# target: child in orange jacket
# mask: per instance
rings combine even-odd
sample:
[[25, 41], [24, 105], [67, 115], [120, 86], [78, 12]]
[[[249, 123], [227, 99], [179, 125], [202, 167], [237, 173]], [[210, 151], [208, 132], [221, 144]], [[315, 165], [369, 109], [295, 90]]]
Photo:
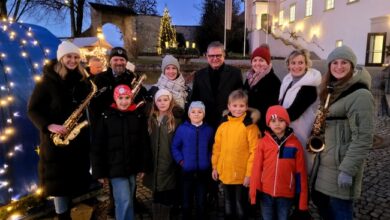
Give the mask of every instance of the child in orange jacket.
[[294, 196], [299, 195], [299, 210], [308, 210], [307, 192], [308, 193], [306, 168], [305, 164], [303, 148], [290, 127], [288, 127], [290, 120], [288, 113], [281, 105], [270, 106], [266, 114], [266, 122], [269, 129], [265, 131], [265, 136], [259, 140], [255, 154], [250, 183], [250, 199], [252, 204], [256, 204], [256, 191], [261, 192], [261, 209], [263, 220], [282, 219], [288, 219], [289, 212], [294, 202]]

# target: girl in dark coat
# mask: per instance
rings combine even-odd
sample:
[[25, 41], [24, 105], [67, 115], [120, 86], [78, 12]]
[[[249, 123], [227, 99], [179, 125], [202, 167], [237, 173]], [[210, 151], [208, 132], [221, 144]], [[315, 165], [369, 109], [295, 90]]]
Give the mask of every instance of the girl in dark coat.
[[248, 71], [246, 79], [244, 85], [244, 90], [246, 90], [248, 94], [248, 106], [254, 108], [260, 111], [261, 115], [260, 120], [256, 123], [263, 135], [266, 128], [265, 115], [267, 110], [270, 106], [278, 104], [279, 91], [281, 83], [279, 79], [274, 72], [271, 61], [271, 57], [268, 45], [261, 45], [260, 47], [256, 48], [253, 52], [251, 56], [251, 64], [252, 68]]
[[153, 157], [153, 173], [147, 177], [145, 182], [151, 189], [153, 193], [153, 202], [152, 207], [153, 215], [153, 219], [163, 220], [164, 219], [170, 219], [170, 212], [172, 206], [177, 204], [177, 174], [178, 168], [173, 159], [171, 153], [171, 143], [173, 135], [178, 124], [180, 123], [182, 115], [178, 114], [177, 110], [182, 111], [182, 109], [176, 106], [172, 95], [167, 89], [159, 89], [154, 97], [154, 103], [150, 115], [148, 123]]
[[91, 90], [90, 83], [86, 80], [86, 76], [80, 64], [80, 52], [78, 47], [69, 42], [62, 42], [59, 46], [57, 52], [57, 60], [45, 67], [42, 81], [38, 83], [34, 89], [29, 101], [28, 110], [29, 117], [34, 124], [40, 131], [39, 164], [39, 173], [40, 185], [43, 189], [44, 194], [48, 196], [54, 196], [54, 203], [56, 212], [60, 219], [70, 219], [70, 205], [71, 197], [85, 192], [88, 188], [90, 183], [89, 165], [89, 132], [87, 128], [82, 129], [78, 136], [67, 145], [61, 147], [54, 144], [51, 138], [51, 134], [67, 134], [67, 128], [62, 125], [65, 121], [79, 106]]
[[149, 140], [147, 128], [147, 121], [142, 111], [138, 109], [136, 104], [131, 104], [132, 98], [132, 93], [130, 88], [126, 85], [118, 85], [114, 91], [114, 97], [115, 103], [112, 104], [110, 109], [106, 110], [102, 115], [96, 126], [96, 134], [91, 152], [92, 158], [92, 172], [94, 177], [104, 184], [108, 184], [108, 177], [112, 185], [113, 194], [115, 202], [115, 215], [117, 220], [130, 220], [135, 219], [134, 214], [134, 207], [135, 179], [138, 172], [143, 178], [143, 173], [147, 171], [147, 161], [150, 161], [149, 152]]

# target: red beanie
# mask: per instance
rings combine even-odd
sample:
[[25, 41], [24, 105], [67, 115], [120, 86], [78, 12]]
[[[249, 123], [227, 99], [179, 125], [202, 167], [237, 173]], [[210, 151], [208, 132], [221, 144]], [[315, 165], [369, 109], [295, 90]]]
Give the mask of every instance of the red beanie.
[[113, 94], [114, 100], [117, 100], [119, 96], [123, 95], [127, 95], [132, 96], [132, 92], [129, 86], [122, 84], [123, 85], [119, 85], [115, 87], [114, 92], [114, 96]]
[[266, 114], [266, 124], [269, 125], [270, 120], [273, 118], [277, 117], [283, 119], [287, 124], [288, 126], [290, 123], [290, 119], [288, 113], [284, 107], [279, 105], [276, 105], [269, 107]]
[[264, 58], [262, 59], [266, 60], [267, 64], [269, 64], [271, 60], [271, 57], [269, 47], [265, 45], [263, 45], [255, 49], [252, 53], [251, 58], [251, 62], [255, 57], [259, 56], [258, 57]]

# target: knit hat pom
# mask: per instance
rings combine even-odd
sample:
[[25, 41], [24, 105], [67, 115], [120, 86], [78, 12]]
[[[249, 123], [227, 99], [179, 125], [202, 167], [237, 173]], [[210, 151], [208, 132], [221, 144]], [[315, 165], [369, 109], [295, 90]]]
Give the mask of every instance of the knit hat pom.
[[122, 84], [117, 86], [116, 86], [114, 90], [114, 96], [113, 94], [114, 100], [116, 100], [120, 97], [118, 96], [125, 95], [132, 96], [132, 91], [129, 86]]
[[124, 48], [120, 47], [114, 47], [113, 49], [112, 47], [109, 58], [110, 61], [112, 57], [117, 56], [124, 58], [127, 62], [128, 60], [127, 52]]
[[334, 60], [338, 59], [342, 59], [350, 61], [353, 65], [353, 67], [356, 67], [357, 62], [357, 58], [355, 54], [350, 47], [346, 46], [342, 46], [334, 49], [329, 55], [327, 59], [328, 66]]
[[63, 56], [67, 54], [74, 53], [80, 55], [80, 50], [76, 45], [71, 42], [67, 41], [64, 41], [59, 44], [57, 51], [57, 60], [59, 61]]
[[159, 89], [156, 93], [154, 97], [155, 102], [156, 102], [158, 98], [165, 95], [166, 96], [168, 96], [170, 102], [172, 100], [172, 96], [171, 92], [167, 91], [169, 90], [163, 89]]
[[290, 123], [290, 118], [287, 111], [286, 110], [283, 106], [278, 105], [274, 105], [274, 106], [269, 107], [266, 114], [266, 124], [269, 125], [271, 119], [276, 118], [280, 118], [284, 120], [287, 124], [288, 126]]
[[266, 45], [261, 45], [261, 46], [255, 49], [252, 53], [251, 57], [251, 61], [256, 57], [260, 57], [264, 59], [267, 63], [268, 64], [270, 63], [271, 59], [270, 51], [268, 46]]
[[202, 110], [204, 114], [205, 112], [205, 106], [202, 101], [192, 101], [194, 102], [190, 102], [192, 103], [190, 104], [188, 112], [189, 112], [194, 108], [198, 108]]
[[179, 73], [180, 71], [180, 65], [178, 61], [174, 56], [170, 55], [167, 55], [163, 58], [161, 68], [163, 73], [165, 72], [165, 68], [169, 65], [175, 65], [178, 70]]

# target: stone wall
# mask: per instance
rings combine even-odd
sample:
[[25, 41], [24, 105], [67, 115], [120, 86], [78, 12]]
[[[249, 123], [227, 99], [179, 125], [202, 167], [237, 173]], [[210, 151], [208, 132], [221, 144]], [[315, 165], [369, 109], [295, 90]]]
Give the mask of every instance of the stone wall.
[[138, 52], [142, 54], [158, 53], [157, 52], [157, 44], [159, 32], [161, 17], [161, 16], [138, 15], [136, 18], [136, 35], [137, 41], [136, 39], [137, 44]]
[[177, 33], [182, 33], [186, 41], [195, 42], [196, 33], [196, 29], [200, 26], [184, 26], [176, 25], [175, 28]]

